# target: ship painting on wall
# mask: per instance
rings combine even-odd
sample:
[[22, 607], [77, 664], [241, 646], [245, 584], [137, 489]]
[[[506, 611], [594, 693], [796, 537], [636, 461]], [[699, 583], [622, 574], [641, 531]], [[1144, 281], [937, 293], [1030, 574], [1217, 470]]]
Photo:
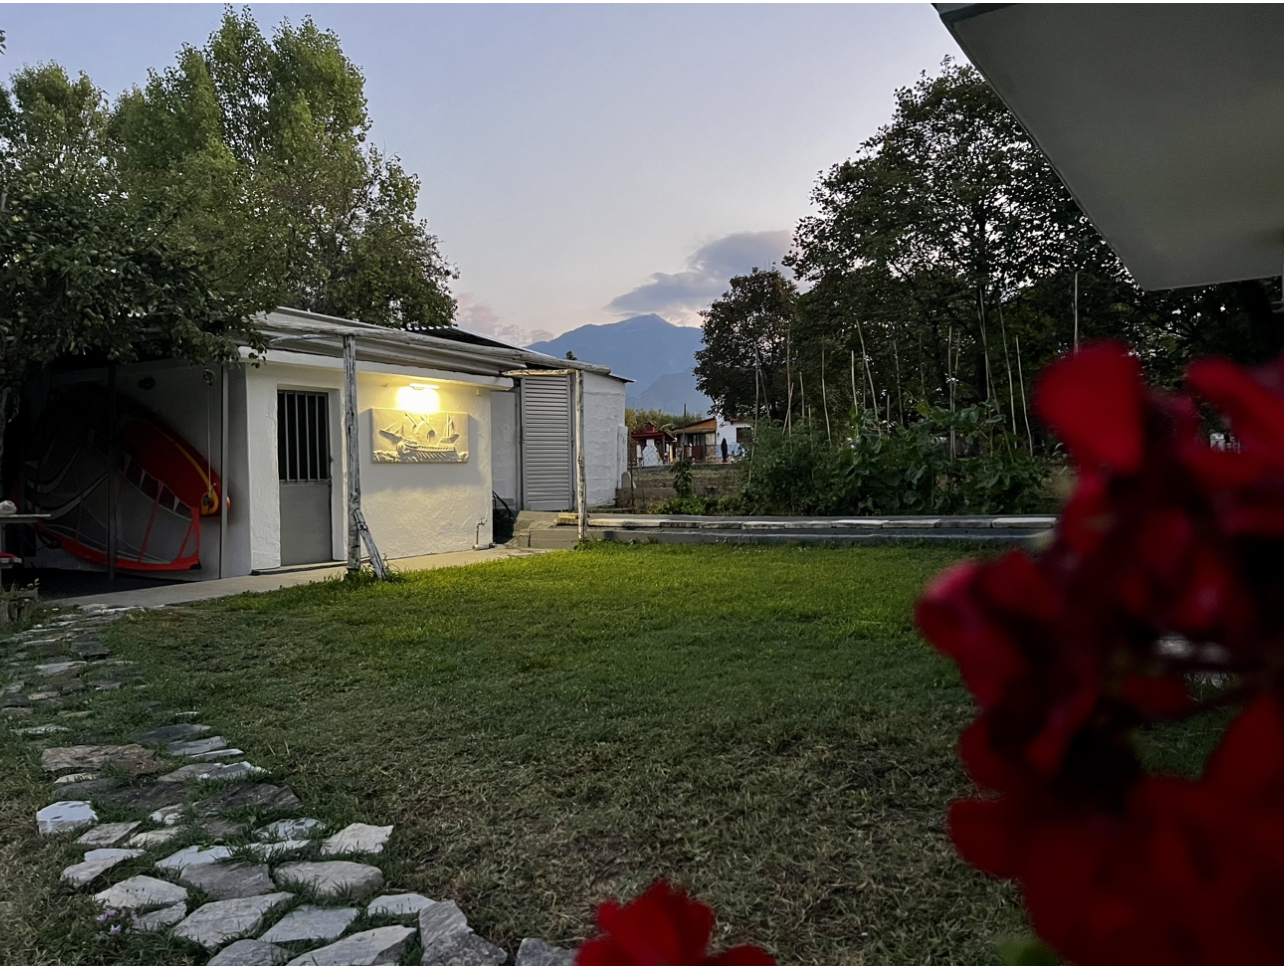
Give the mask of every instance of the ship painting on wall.
[[422, 414], [395, 410], [371, 409], [375, 431], [374, 438], [373, 461], [383, 463], [462, 463], [468, 461], [468, 414], [444, 413]]

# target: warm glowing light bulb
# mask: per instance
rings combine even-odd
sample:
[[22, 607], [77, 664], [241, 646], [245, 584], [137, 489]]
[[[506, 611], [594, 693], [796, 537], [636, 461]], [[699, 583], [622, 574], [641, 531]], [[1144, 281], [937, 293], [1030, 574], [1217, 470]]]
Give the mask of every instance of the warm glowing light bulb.
[[421, 414], [432, 414], [440, 411], [440, 404], [437, 387], [419, 383], [415, 383], [397, 389], [396, 398], [397, 407], [400, 411]]

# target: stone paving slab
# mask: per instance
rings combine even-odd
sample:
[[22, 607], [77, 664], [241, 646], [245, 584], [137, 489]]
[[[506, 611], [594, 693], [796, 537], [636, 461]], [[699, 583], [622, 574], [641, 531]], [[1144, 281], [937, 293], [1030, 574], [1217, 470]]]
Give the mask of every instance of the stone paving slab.
[[556, 947], [535, 938], [525, 938], [520, 942], [515, 961], [515, 966], [573, 966], [576, 954], [575, 950]]
[[133, 776], [149, 774], [163, 770], [164, 764], [156, 759], [154, 752], [138, 744], [121, 745], [85, 745], [48, 748], [41, 753], [41, 764], [44, 771], [55, 772], [74, 770], [100, 770], [109, 764]]
[[185, 814], [186, 808], [183, 804], [165, 806], [149, 814], [148, 820], [167, 827], [180, 824]]
[[35, 737], [58, 733], [66, 733], [70, 731], [69, 727], [53, 724], [42, 725], [18, 729], [14, 729], [14, 733], [28, 737]]
[[431, 945], [425, 944], [420, 966], [502, 966], [508, 959], [507, 953], [501, 948], [488, 942], [471, 930], [454, 934]]
[[183, 783], [166, 783], [147, 786], [125, 788], [111, 791], [97, 796], [102, 799], [125, 807], [151, 811], [165, 806], [178, 804], [186, 801], [189, 794], [188, 786]]
[[222, 766], [217, 763], [200, 762], [182, 766], [175, 770], [159, 777], [157, 782], [175, 782], [194, 781], [205, 775], [216, 771]]
[[289, 787], [266, 784], [251, 784], [230, 789], [213, 796], [196, 804], [195, 811], [198, 816], [211, 816], [219, 813], [242, 808], [256, 808], [268, 811], [286, 811], [301, 807], [301, 802]]
[[199, 889], [212, 899], [242, 898], [269, 894], [275, 890], [267, 865], [247, 865], [242, 863], [187, 865], [180, 873], [179, 882]]
[[218, 750], [185, 756], [200, 761], [218, 760], [239, 757], [245, 754], [241, 749], [233, 748], [226, 748]]
[[181, 871], [191, 866], [211, 864], [230, 858], [231, 854], [230, 850], [223, 846], [204, 847], [196, 845], [183, 848], [155, 863], [156, 868], [168, 871]]
[[283, 949], [272, 944], [254, 940], [240, 940], [229, 945], [210, 960], [207, 966], [280, 966], [289, 958], [289, 954]]
[[315, 846], [315, 840], [306, 839], [288, 840], [280, 842], [250, 843], [245, 848], [255, 857], [265, 861], [276, 861], [289, 856], [298, 857], [300, 853], [306, 852]]
[[328, 861], [324, 862], [297, 862], [284, 865], [277, 869], [274, 877], [278, 885], [284, 887], [293, 886], [313, 889], [319, 898], [328, 899], [344, 897], [358, 900], [378, 891], [383, 885], [382, 871], [373, 866], [345, 861]]
[[215, 736], [210, 738], [175, 741], [168, 744], [165, 749], [168, 754], [182, 757], [186, 757], [227, 749], [227, 740], [220, 736]]
[[99, 778], [99, 774], [95, 772], [80, 772], [61, 776], [54, 781], [54, 786], [59, 786], [89, 781]]
[[233, 838], [237, 838], [243, 835], [247, 829], [246, 825], [227, 819], [215, 817], [202, 819], [196, 822], [196, 827], [212, 838], [216, 842], [221, 842]]
[[413, 917], [417, 919], [420, 912], [436, 904], [433, 900], [416, 893], [386, 894], [371, 901], [366, 909], [370, 916], [383, 915], [393, 917]]
[[397, 963], [415, 933], [415, 929], [399, 926], [388, 926], [354, 934], [335, 943], [307, 953], [289, 961], [288, 966], [383, 966]]
[[104, 848], [116, 846], [131, 834], [141, 823], [137, 821], [129, 822], [108, 823], [96, 826], [78, 838], [75, 844], [99, 848]]
[[142, 856], [144, 852], [138, 849], [101, 848], [92, 850], [86, 854], [83, 861], [67, 867], [61, 873], [60, 880], [78, 888], [85, 886], [106, 872], [125, 861]]
[[72, 831], [97, 824], [98, 817], [91, 804], [86, 801], [62, 801], [50, 805], [38, 811], [36, 815], [38, 831], [43, 835], [54, 835]]
[[187, 903], [178, 903], [139, 916], [135, 923], [135, 928], [143, 932], [157, 932], [168, 928], [176, 924], [187, 916]]
[[418, 917], [418, 923], [421, 941], [426, 949], [430, 946], [458, 933], [470, 931], [466, 917], [452, 899], [435, 903], [421, 910]]
[[140, 875], [122, 881], [96, 894], [93, 898], [103, 906], [122, 909], [138, 909], [156, 906], [169, 906], [187, 901], [187, 889], [153, 877]]
[[311, 942], [323, 941], [331, 942], [339, 938], [358, 916], [359, 910], [355, 908], [339, 908], [304, 905], [290, 912], [260, 937], [263, 941], [272, 943]]
[[91, 799], [100, 794], [111, 790], [117, 787], [117, 783], [113, 779], [101, 778], [95, 778], [54, 788], [50, 796], [50, 801], [63, 801], [81, 799]]
[[376, 826], [359, 823], [353, 823], [322, 842], [320, 851], [322, 856], [331, 856], [347, 854], [381, 854], [395, 826]]
[[164, 743], [168, 744], [177, 740], [189, 738], [196, 735], [206, 733], [212, 730], [211, 726], [200, 724], [185, 723], [164, 726], [137, 735], [135, 740], [141, 743], [154, 744]]
[[254, 835], [256, 839], [266, 842], [306, 839], [310, 838], [313, 833], [324, 829], [324, 823], [314, 818], [301, 817], [275, 821], [255, 831]]
[[174, 927], [173, 935], [187, 939], [213, 950], [234, 939], [258, 932], [266, 915], [295, 899], [292, 893], [280, 892], [258, 896], [215, 901], [201, 906]]
[[167, 844], [183, 834], [183, 830], [176, 827], [169, 827], [160, 829], [144, 831], [129, 838], [125, 844], [130, 847], [151, 848]]

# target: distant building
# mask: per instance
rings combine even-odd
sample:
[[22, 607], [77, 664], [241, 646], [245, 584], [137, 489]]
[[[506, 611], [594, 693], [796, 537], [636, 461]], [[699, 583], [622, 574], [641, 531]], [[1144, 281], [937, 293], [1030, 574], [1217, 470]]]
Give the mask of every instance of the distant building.
[[629, 466], [654, 466], [665, 465], [672, 462], [676, 439], [673, 434], [658, 428], [652, 423], [648, 422], [642, 430], [631, 434], [631, 444], [629, 452]]

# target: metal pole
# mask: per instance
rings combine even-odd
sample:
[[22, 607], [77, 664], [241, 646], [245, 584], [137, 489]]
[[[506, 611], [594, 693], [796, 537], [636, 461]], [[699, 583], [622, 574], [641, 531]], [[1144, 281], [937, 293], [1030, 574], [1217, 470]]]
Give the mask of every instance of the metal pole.
[[359, 449], [357, 418], [356, 340], [354, 335], [344, 335], [343, 340], [344, 378], [344, 426], [346, 461], [347, 501], [347, 570], [354, 573], [361, 569]]
[[576, 370], [575, 384], [576, 388], [576, 447], [577, 479], [578, 539], [582, 541], [587, 539], [587, 520], [588, 516], [585, 462], [584, 419], [584, 391], [583, 370]]
[[115, 479], [117, 407], [115, 362], [108, 362], [107, 379], [109, 401], [108, 416], [107, 465], [107, 568], [109, 581], [115, 581], [116, 571], [117, 538], [116, 515], [116, 484]]
[[228, 391], [229, 377], [226, 363], [221, 368], [220, 431], [220, 451], [219, 466], [220, 484], [218, 490], [218, 496], [220, 501], [219, 514], [219, 543], [218, 574], [220, 579], [224, 577], [225, 557], [225, 550], [228, 528], [228, 515], [229, 503], [226, 495], [227, 483], [227, 456], [229, 436], [229, 408]]

